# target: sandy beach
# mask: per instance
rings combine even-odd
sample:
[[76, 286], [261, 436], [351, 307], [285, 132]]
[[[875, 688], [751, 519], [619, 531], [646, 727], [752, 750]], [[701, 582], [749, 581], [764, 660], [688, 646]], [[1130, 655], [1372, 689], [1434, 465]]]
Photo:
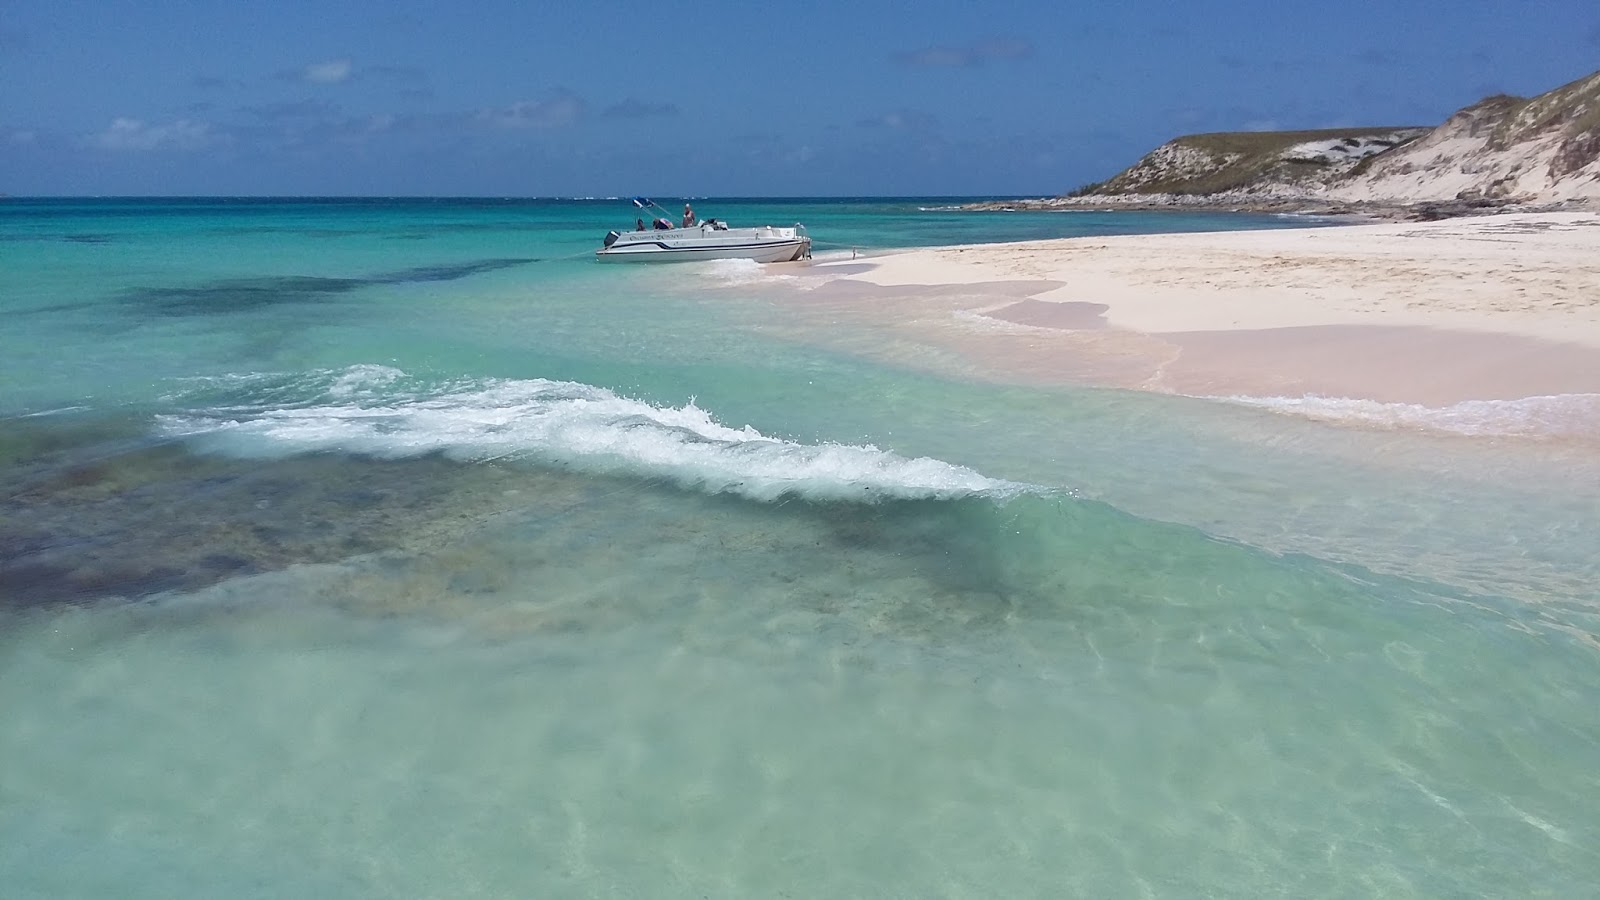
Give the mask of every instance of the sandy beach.
[[1425, 223], [1357, 225], [1311, 229], [1106, 237], [919, 250], [867, 260], [823, 262], [811, 271], [833, 278], [810, 293], [807, 305], [836, 321], [855, 319], [900, 333], [907, 343], [935, 347], [961, 364], [1026, 381], [1073, 381], [1198, 396], [1331, 397], [1440, 407], [1467, 401], [1600, 393], [1600, 215], [1589, 213], [1505, 214]]

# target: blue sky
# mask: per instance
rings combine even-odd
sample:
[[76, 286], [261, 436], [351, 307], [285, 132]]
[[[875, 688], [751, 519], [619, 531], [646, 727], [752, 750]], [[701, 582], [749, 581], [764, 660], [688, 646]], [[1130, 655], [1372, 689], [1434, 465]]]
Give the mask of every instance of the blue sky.
[[1354, 0], [1308, 4], [1285, 0], [959, 3], [810, 0], [649, 0], [420, 3], [413, 0], [235, 3], [217, 0], [7, 0], [0, 8], [0, 193], [99, 194], [612, 196], [617, 195], [1028, 195], [1060, 193], [1112, 174], [1171, 136], [1199, 131], [1437, 123], [1456, 109], [1492, 93], [1536, 94], [1600, 69], [1600, 4], [1592, 0]]

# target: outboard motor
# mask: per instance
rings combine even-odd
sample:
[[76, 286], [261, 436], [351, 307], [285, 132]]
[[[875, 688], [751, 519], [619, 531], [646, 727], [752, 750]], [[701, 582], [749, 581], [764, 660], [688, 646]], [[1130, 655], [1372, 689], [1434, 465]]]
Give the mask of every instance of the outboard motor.
[[620, 236], [617, 231], [609, 231], [604, 239], [604, 247], [609, 248], [617, 241]]

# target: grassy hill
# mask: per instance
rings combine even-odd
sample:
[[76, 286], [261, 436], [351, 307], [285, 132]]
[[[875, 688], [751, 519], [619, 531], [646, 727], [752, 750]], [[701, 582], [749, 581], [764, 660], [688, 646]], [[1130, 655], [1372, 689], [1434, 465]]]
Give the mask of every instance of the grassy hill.
[[1361, 128], [1263, 132], [1230, 132], [1187, 135], [1168, 142], [1113, 178], [1075, 190], [1070, 196], [1145, 194], [1207, 195], [1265, 184], [1322, 184], [1348, 173], [1362, 161], [1422, 136], [1430, 129], [1423, 127], [1369, 127]]
[[1562, 202], [1600, 198], [1600, 71], [1532, 98], [1496, 95], [1463, 108], [1438, 127], [1379, 127], [1299, 131], [1211, 133], [1182, 136], [1162, 145], [1116, 176], [1066, 195], [1089, 203], [1110, 197], [1129, 203], [1160, 194], [1163, 203], [1203, 202], [1207, 198], [1232, 203], [1328, 201], [1403, 204], [1454, 202]]

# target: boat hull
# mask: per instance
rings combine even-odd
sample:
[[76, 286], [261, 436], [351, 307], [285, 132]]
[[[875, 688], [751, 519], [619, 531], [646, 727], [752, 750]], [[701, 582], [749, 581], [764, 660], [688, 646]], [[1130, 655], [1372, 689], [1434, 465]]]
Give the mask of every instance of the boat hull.
[[736, 229], [704, 225], [692, 228], [620, 233], [607, 235], [606, 246], [595, 252], [597, 259], [603, 261], [662, 262], [731, 259], [748, 259], [762, 263], [791, 261], [809, 257], [811, 242], [802, 226], [777, 228], [770, 226]]
[[597, 260], [611, 262], [669, 262], [724, 259], [749, 259], [762, 263], [791, 261], [803, 258], [809, 249], [810, 241], [804, 238], [791, 241], [771, 242], [753, 246], [698, 247], [690, 246], [671, 247], [664, 243], [650, 244], [635, 243], [596, 251]]

